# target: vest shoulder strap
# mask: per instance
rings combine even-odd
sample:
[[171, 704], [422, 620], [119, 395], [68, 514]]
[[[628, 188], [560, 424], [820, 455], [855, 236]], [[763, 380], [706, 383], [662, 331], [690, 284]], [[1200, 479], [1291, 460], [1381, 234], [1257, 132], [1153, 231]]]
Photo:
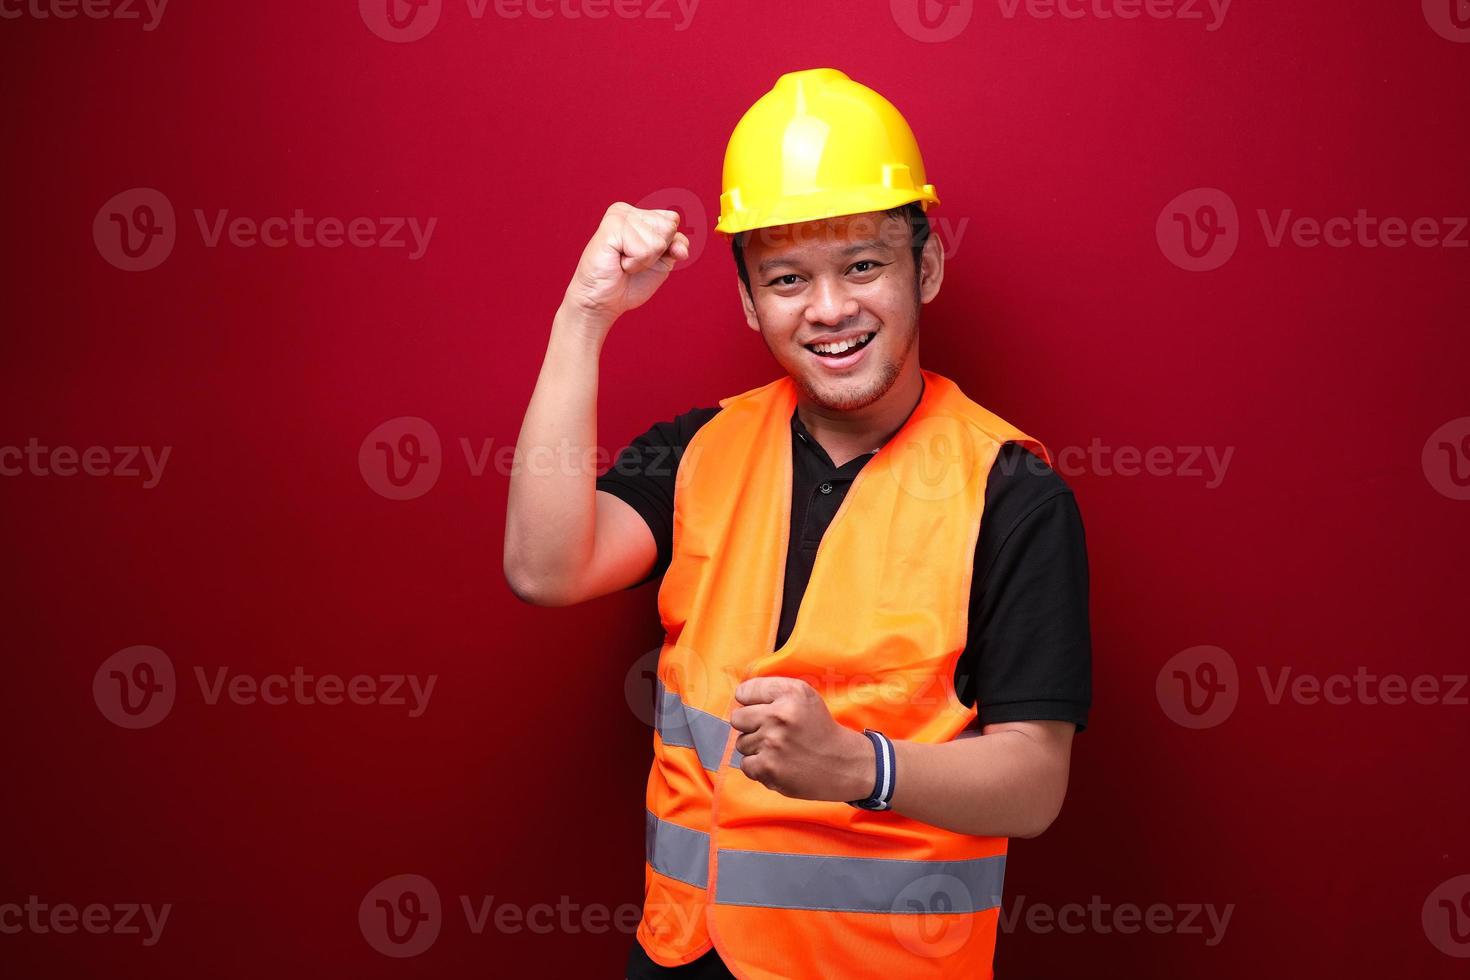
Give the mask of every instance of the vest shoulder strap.
[[790, 377], [785, 374], [772, 381], [736, 394], [723, 397], [718, 400], [718, 404], [723, 408], [727, 407], [733, 403], [766, 395], [774, 394], [778, 386], [792, 383]]
[[948, 378], [925, 371], [926, 382], [940, 384], [948, 389], [944, 402], [947, 409], [961, 416], [981, 438], [988, 440], [997, 447], [1007, 442], [1017, 442], [1046, 461], [1050, 466], [1051, 456], [1043, 443], [973, 400]]

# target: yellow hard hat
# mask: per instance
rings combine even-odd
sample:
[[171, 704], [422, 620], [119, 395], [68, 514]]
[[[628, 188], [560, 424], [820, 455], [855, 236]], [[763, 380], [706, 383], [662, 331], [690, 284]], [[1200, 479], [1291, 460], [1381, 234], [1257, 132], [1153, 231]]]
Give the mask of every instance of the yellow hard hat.
[[748, 110], [735, 127], [725, 152], [718, 231], [726, 234], [835, 216], [885, 210], [918, 201], [924, 209], [939, 202], [934, 185], [928, 183], [916, 139], [904, 118], [886, 98], [834, 68], [818, 68], [782, 74], [771, 89]]

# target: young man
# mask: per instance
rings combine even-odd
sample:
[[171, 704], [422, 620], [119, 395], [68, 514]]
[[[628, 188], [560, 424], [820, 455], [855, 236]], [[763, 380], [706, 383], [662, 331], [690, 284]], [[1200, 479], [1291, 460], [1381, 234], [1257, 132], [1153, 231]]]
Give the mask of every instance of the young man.
[[[719, 231], [731, 236], [745, 317], [784, 372], [777, 380], [652, 426], [602, 475], [525, 465], [511, 477], [504, 573], [518, 597], [541, 605], [569, 605], [664, 576], [657, 602], [667, 634], [659, 657], [655, 759], [647, 782], [644, 910], [626, 976], [755, 979], [990, 977], [1008, 837], [1040, 835], [1060, 812], [1074, 734], [1085, 727], [1091, 696], [1085, 541], [1075, 501], [1038, 442], [969, 399], [950, 379], [919, 367], [919, 311], [940, 292], [945, 258], [924, 211], [938, 201], [907, 123], [887, 100], [832, 68], [786, 74], [738, 123], [726, 154]], [[690, 248], [673, 212], [640, 210], [620, 202], [611, 206], [584, 252], [558, 312], [518, 447], [594, 446], [598, 354], [615, 319], [648, 300]]]

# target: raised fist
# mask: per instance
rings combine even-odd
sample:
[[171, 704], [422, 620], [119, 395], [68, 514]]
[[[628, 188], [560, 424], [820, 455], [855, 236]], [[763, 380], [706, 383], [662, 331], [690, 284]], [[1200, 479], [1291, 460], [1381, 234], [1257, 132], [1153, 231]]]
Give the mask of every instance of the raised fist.
[[611, 322], [623, 313], [644, 304], [658, 290], [677, 262], [689, 258], [690, 240], [678, 230], [679, 214], [670, 210], [643, 210], [623, 202], [615, 202], [606, 212], [597, 230], [585, 248], [567, 291], [567, 300], [585, 314]]

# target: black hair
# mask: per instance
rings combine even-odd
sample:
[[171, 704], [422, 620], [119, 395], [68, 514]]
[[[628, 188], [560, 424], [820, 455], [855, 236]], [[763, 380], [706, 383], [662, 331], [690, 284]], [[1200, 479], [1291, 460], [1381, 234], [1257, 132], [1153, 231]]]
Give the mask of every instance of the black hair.
[[[908, 221], [915, 271], [916, 287], [921, 273], [921, 261], [922, 253], [931, 231], [930, 223], [921, 204], [916, 201], [895, 208], [884, 210], [885, 215], [896, 217], [906, 217]], [[739, 276], [748, 296], [752, 295], [749, 273], [744, 258], [745, 237], [749, 232], [740, 232], [731, 236], [732, 252]]]

